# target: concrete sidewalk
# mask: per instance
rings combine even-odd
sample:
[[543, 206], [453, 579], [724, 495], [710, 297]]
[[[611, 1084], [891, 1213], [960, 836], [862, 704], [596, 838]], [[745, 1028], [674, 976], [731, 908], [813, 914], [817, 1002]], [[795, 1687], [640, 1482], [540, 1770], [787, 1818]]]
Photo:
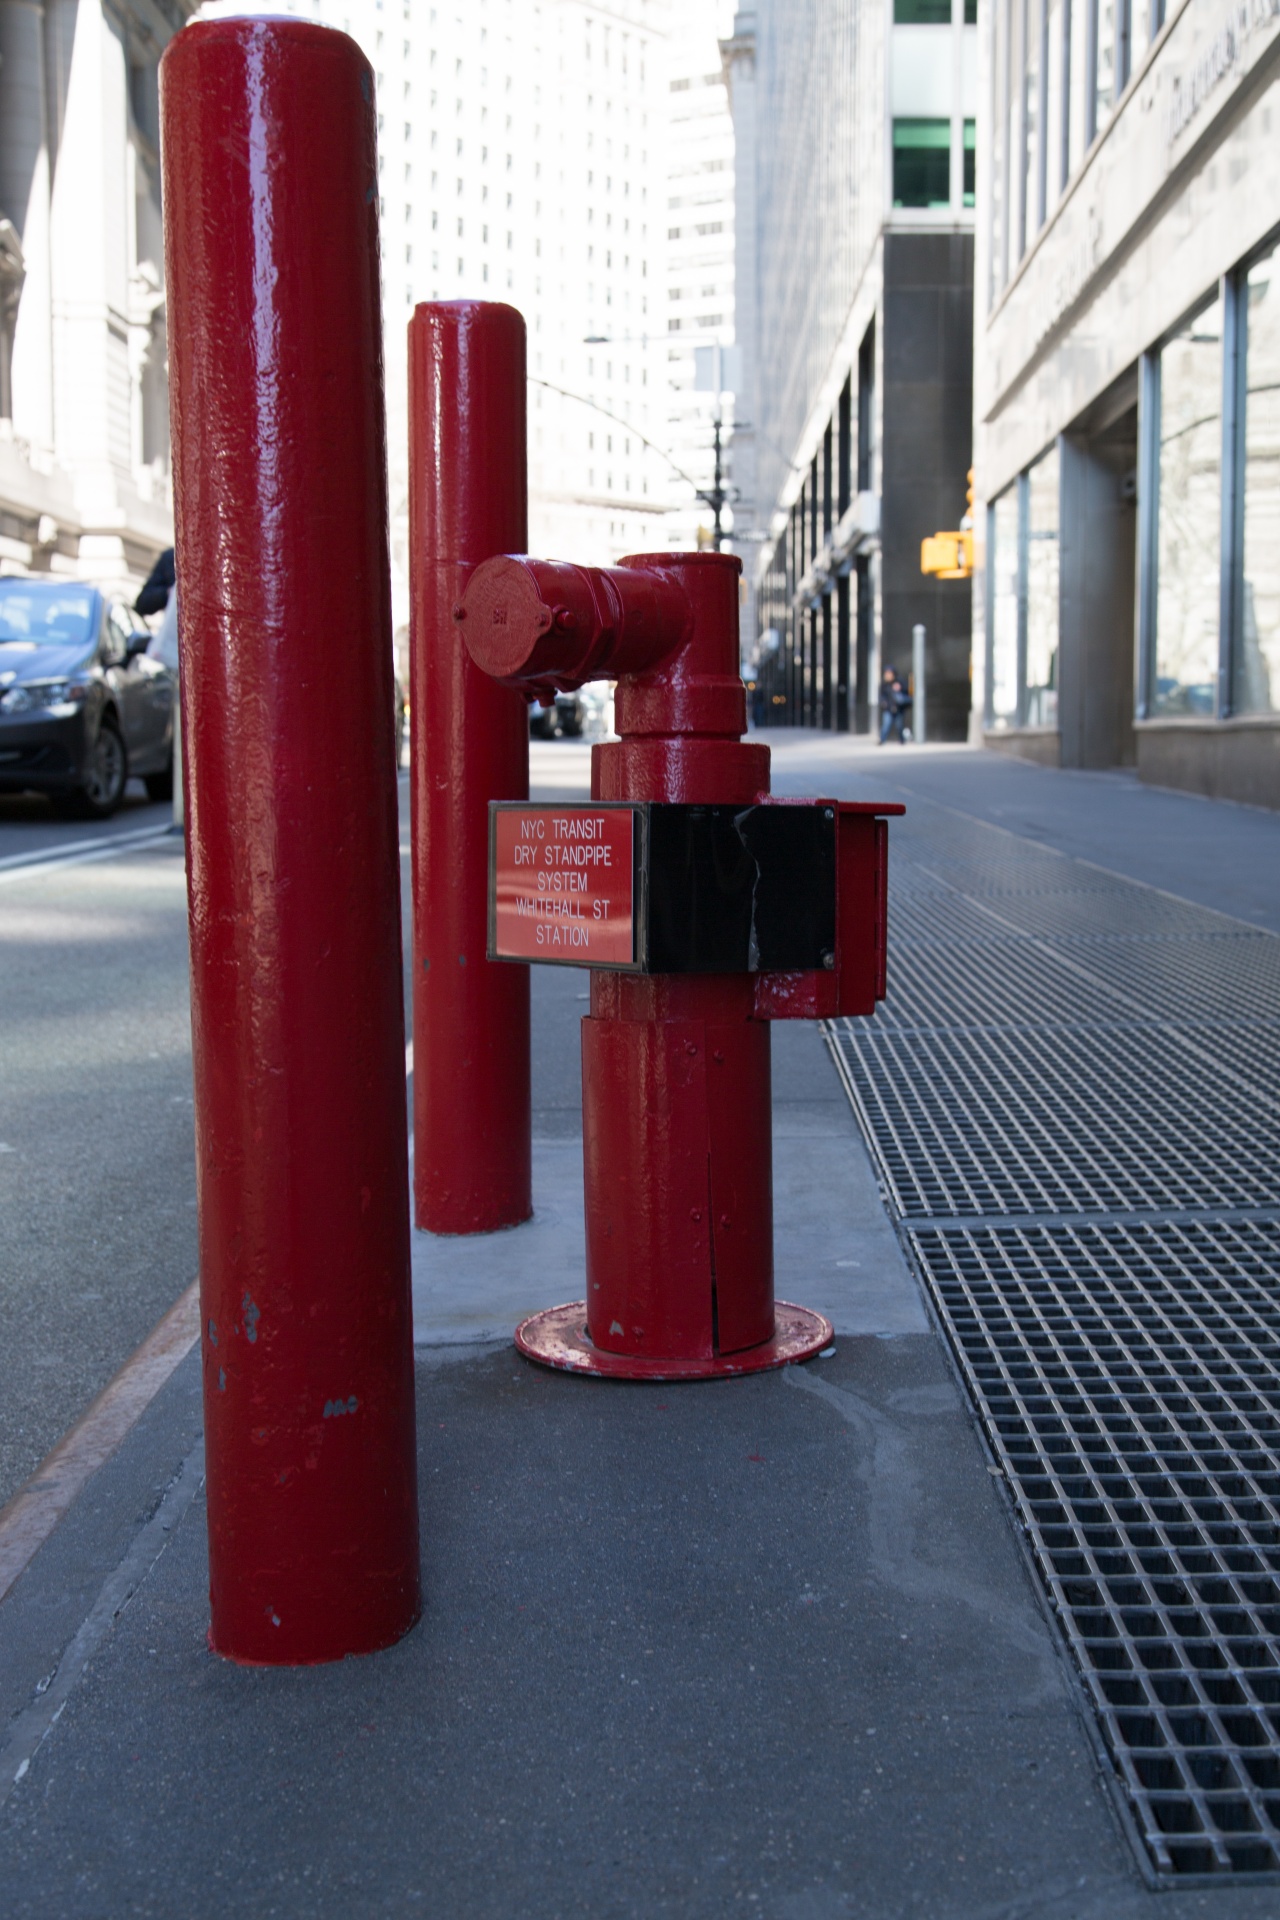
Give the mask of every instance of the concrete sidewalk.
[[[835, 1357], [774, 1375], [679, 1387], [587, 1382], [528, 1367], [508, 1344], [515, 1316], [581, 1292], [581, 1203], [577, 1058], [580, 976], [534, 969], [537, 1209], [529, 1228], [464, 1244], [414, 1238], [426, 1613], [414, 1633], [387, 1655], [294, 1673], [236, 1669], [209, 1656], [197, 1356], [184, 1362], [0, 1607], [0, 1910], [7, 1916], [223, 1915], [712, 1916], [741, 1912], [786, 1919], [1179, 1920], [1273, 1915], [1275, 1886], [1149, 1891], [1105, 1787], [1077, 1684], [1016, 1538], [1009, 1502], [898, 1245], [836, 1072], [815, 1029], [774, 1029], [779, 1293], [831, 1313], [838, 1329]], [[778, 789], [914, 799], [921, 807], [1014, 808], [1005, 828], [1077, 840], [1071, 851], [1162, 873], [1177, 854], [1165, 812], [1148, 831], [1100, 805], [1096, 832], [1072, 778], [931, 750], [879, 756], [847, 743], [782, 741]], [[1239, 899], [1266, 926], [1280, 859], [1257, 884], [1231, 876], [1240, 810], [1194, 801], [1196, 828], [1181, 834], [1189, 885]], [[582, 764], [560, 752], [534, 765], [560, 791], [576, 786]]]

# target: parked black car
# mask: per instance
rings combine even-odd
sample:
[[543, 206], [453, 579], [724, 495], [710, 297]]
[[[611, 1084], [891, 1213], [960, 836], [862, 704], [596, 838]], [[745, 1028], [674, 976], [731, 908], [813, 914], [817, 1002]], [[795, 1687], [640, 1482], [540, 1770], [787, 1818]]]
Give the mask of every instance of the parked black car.
[[580, 694], [575, 691], [555, 694], [553, 706], [546, 706], [536, 699], [530, 703], [530, 733], [535, 738], [550, 739], [557, 736], [579, 738], [584, 729], [585, 711]]
[[35, 791], [47, 794], [62, 812], [101, 818], [118, 809], [130, 774], [142, 777], [152, 800], [168, 799], [172, 795], [175, 677], [163, 662], [148, 655], [151, 633], [137, 630], [128, 610], [92, 586], [58, 580], [0, 577], [0, 791]]

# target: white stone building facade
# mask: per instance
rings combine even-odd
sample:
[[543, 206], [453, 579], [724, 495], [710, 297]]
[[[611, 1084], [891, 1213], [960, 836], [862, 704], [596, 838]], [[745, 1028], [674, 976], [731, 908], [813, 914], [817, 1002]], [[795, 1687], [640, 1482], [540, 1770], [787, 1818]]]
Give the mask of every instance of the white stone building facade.
[[[713, 526], [712, 506], [695, 496], [715, 490], [714, 424], [718, 415], [722, 428], [722, 485], [730, 488], [728, 449], [733, 429], [735, 260], [734, 133], [719, 43], [732, 27], [732, 0], [688, 0], [673, 23], [670, 43], [666, 139], [667, 166], [664, 246], [667, 287], [666, 377], [669, 452], [686, 479], [673, 477], [677, 510], [668, 517], [664, 544], [688, 549], [709, 540]], [[733, 524], [731, 503], [721, 517], [727, 533]]]
[[880, 670], [911, 671], [913, 627], [925, 627], [930, 738], [963, 739], [969, 726], [970, 597], [966, 583], [921, 576], [920, 541], [960, 522], [971, 451], [974, 165], [978, 86], [976, 0], [757, 0], [739, 7], [723, 50], [736, 133], [737, 333], [743, 364], [733, 475], [743, 492], [734, 529], [744, 551], [753, 546], [759, 674], [767, 722], [861, 731], [872, 725]]
[[984, 10], [975, 347], [975, 452], [983, 563], [975, 599], [975, 732], [988, 746], [1072, 767], [1135, 766], [1144, 780], [1280, 807], [1280, 0], [996, 0]]
[[408, 618], [406, 327], [416, 302], [463, 297], [507, 301], [519, 308], [528, 323], [530, 538], [532, 550], [598, 564], [666, 544], [672, 481], [667, 444], [665, 230], [669, 0], [292, 0], [288, 10], [348, 31], [363, 46], [375, 71], [378, 111], [393, 590], [398, 646], [403, 650]]
[[163, 256], [160, 199], [157, 67], [165, 44], [193, 9], [181, 0], [0, 0], [0, 571], [63, 573], [127, 594], [144, 577], [159, 550], [172, 541]]

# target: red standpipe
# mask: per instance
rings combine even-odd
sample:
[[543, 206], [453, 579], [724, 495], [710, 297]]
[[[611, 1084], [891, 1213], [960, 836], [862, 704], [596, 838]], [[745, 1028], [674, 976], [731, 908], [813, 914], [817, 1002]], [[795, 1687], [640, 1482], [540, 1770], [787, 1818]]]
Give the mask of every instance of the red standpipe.
[[[590, 1016], [582, 1024], [588, 1341], [582, 1340], [583, 1302], [534, 1316], [516, 1334], [522, 1352], [553, 1365], [629, 1377], [700, 1377], [776, 1366], [819, 1350], [831, 1337], [830, 1322], [806, 1309], [774, 1301], [770, 1041], [752, 974], [662, 976], [593, 971]], [[668, 554], [633, 557], [614, 569], [590, 569], [511, 556], [490, 561], [473, 576], [456, 615], [469, 651], [485, 670], [526, 691], [576, 686], [599, 674], [618, 678], [614, 711], [621, 740], [593, 748], [593, 799], [749, 806], [769, 794], [769, 748], [745, 741], [745, 692], [738, 670], [738, 559], [721, 554]]]
[[531, 1216], [530, 995], [528, 968], [487, 962], [488, 801], [528, 797], [528, 710], [525, 697], [481, 672], [458, 641], [452, 612], [476, 563], [527, 546], [525, 325], [519, 312], [503, 304], [459, 301], [418, 305], [409, 326], [411, 669], [414, 968], [414, 1215], [418, 1228], [459, 1235], [511, 1227]]
[[393, 687], [379, 304], [376, 149], [372, 72], [352, 39], [305, 22], [238, 18], [187, 26], [170, 44], [161, 66], [167, 279], [181, 636], [212, 1648], [242, 1663], [309, 1664], [388, 1646], [420, 1614]]

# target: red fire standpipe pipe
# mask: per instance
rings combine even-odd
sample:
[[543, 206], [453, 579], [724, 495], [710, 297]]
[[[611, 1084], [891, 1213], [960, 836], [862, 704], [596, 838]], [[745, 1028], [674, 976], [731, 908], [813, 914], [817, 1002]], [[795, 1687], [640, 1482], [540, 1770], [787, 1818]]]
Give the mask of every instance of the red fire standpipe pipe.
[[[755, 1019], [750, 975], [632, 976], [596, 971], [591, 976], [591, 1017], [583, 1022], [584, 1131], [589, 1333], [597, 1349], [631, 1355], [692, 1354], [708, 1365], [770, 1341], [775, 1333], [772, 1192], [771, 1041], [769, 1023]], [[740, 737], [746, 732], [745, 690], [739, 672], [738, 558], [719, 554], [694, 554], [668, 569], [662, 555], [634, 557], [624, 564], [643, 573], [676, 573], [692, 607], [686, 643], [648, 671], [620, 678], [614, 700], [619, 741], [593, 747], [592, 798], [747, 806], [770, 791], [770, 749]], [[677, 1136], [670, 1145], [662, 1138], [667, 1114]]]
[[213, 1649], [249, 1664], [315, 1663], [390, 1645], [420, 1613], [392, 661], [380, 338], [373, 74], [353, 40], [307, 22], [242, 19], [188, 25], [162, 60], [164, 188], [185, 753], [202, 1319]]
[[452, 612], [476, 563], [527, 546], [525, 325], [519, 312], [503, 304], [461, 301], [420, 304], [409, 326], [411, 673], [414, 966], [414, 1207], [417, 1226], [439, 1233], [475, 1233], [513, 1226], [531, 1216], [530, 997], [528, 968], [487, 962], [488, 801], [528, 797], [528, 708], [523, 693], [501, 685], [476, 666], [458, 640]]
[[[774, 1319], [770, 1034], [756, 1014], [751, 974], [636, 974], [596, 970], [591, 977], [591, 1015], [582, 1023], [587, 1282], [586, 1319], [594, 1369], [670, 1375], [741, 1371], [816, 1350], [831, 1334], [822, 1317], [791, 1307], [785, 1333]], [[492, 560], [474, 575], [455, 615], [468, 649], [484, 669], [525, 690], [576, 685], [598, 674], [616, 675], [618, 742], [593, 748], [593, 800], [752, 807], [769, 794], [769, 748], [745, 740], [745, 693], [738, 669], [738, 559], [727, 555], [673, 553], [633, 557], [614, 569], [589, 569], [511, 556]]]

